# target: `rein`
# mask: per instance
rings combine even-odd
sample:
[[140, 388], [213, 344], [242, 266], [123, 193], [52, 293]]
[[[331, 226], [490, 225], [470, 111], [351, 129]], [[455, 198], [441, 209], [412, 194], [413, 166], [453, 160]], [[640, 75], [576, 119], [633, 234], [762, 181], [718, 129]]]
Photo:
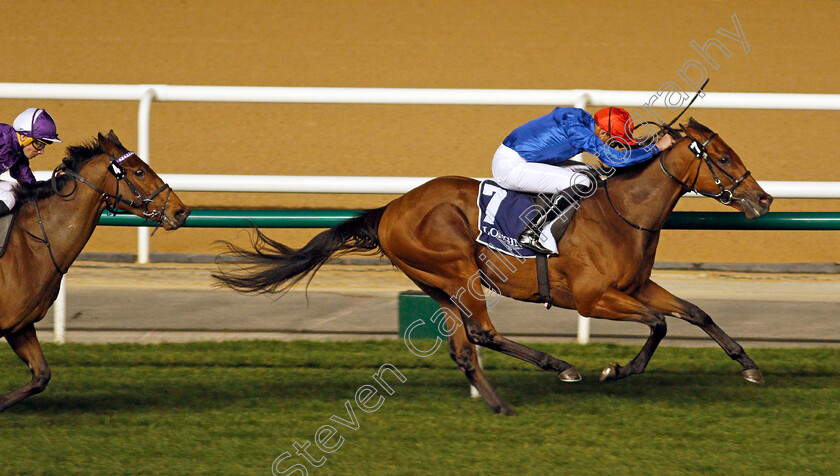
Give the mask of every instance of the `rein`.
[[42, 238], [30, 232], [22, 226], [18, 227], [28, 235], [37, 241], [45, 244], [48, 250], [50, 257], [55, 268], [58, 273], [63, 276], [69, 270], [62, 270], [56, 260], [49, 241], [43, 222], [37, 202], [38, 201], [33, 201], [36, 213], [43, 237]]
[[634, 228], [638, 230], [654, 233], [661, 231], [661, 228], [657, 229], [652, 229], [641, 226], [636, 224], [623, 215], [617, 208], [613, 202], [609, 193], [608, 186], [608, 180], [604, 180], [604, 188], [608, 201], [612, 208], [618, 216], [624, 220], [627, 224]]
[[[104, 191], [86, 179], [77, 172], [61, 164], [54, 170], [51, 178], [52, 188], [58, 196], [65, 198], [72, 196], [77, 190], [77, 181], [91, 188], [99, 194], [104, 202], [106, 210], [113, 214], [118, 212], [117, 205], [121, 203], [137, 209], [143, 210], [143, 217], [147, 220], [157, 218], [158, 224], [152, 234], [161, 226], [167, 203], [172, 190], [166, 183], [150, 195], [144, 196], [136, 185], [129, 179], [121, 165], [123, 161], [135, 154], [132, 150], [117, 158], [111, 157], [109, 170], [116, 179], [116, 189], [115, 194], [110, 194]], [[41, 215], [37, 200], [34, 203], [36, 214], [43, 238], [36, 235], [18, 225], [25, 233], [34, 239], [46, 245], [51, 259], [56, 270], [61, 275], [66, 274], [67, 270], [62, 270], [55, 258]], [[74, 185], [71, 192], [63, 195], [58, 191], [57, 178], [62, 173], [72, 177]], [[120, 181], [124, 181], [134, 196], [134, 200], [124, 198], [119, 192]], [[153, 199], [164, 191], [166, 191], [163, 205], [159, 211], [154, 205]]]

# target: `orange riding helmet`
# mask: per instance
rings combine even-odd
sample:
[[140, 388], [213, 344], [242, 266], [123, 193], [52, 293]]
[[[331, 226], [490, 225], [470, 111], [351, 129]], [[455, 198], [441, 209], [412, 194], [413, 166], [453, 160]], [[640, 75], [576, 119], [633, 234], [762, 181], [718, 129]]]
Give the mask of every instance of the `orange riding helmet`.
[[630, 115], [625, 109], [617, 107], [607, 107], [598, 111], [594, 116], [595, 121], [598, 126], [609, 134], [611, 138], [617, 140], [627, 146], [637, 145], [638, 141], [634, 138], [633, 133], [635, 127], [632, 119]]

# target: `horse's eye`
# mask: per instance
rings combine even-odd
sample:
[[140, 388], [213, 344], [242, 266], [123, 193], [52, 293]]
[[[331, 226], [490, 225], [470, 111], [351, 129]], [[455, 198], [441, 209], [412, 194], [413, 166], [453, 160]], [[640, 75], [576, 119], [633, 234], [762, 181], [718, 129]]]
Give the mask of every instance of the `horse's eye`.
[[134, 175], [138, 177], [142, 177], [146, 175], [145, 174], [144, 170], [140, 169], [139, 169], [134, 172]]
[[730, 162], [730, 157], [726, 155], [722, 156], [721, 155], [720, 161], [722, 164], [726, 164]]

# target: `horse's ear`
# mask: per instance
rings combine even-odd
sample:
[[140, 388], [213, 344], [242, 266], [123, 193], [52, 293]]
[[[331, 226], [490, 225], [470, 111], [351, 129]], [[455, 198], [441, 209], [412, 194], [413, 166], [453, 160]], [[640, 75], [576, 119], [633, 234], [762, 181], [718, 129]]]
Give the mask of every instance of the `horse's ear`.
[[122, 144], [121, 142], [114, 132], [112, 128], [108, 134], [108, 138], [115, 144], [123, 148], [125, 148]]
[[100, 132], [98, 135], [98, 140], [100, 148], [105, 152], [113, 156], [119, 155], [117, 148], [114, 143], [109, 137], [105, 137]]

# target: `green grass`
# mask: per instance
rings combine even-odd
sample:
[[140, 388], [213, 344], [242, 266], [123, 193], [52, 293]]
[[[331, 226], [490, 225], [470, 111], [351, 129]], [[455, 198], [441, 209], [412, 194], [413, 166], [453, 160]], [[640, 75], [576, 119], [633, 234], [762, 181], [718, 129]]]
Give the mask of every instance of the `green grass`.
[[[302, 462], [310, 474], [628, 474], [838, 474], [840, 424], [840, 349], [748, 349], [768, 380], [761, 388], [742, 381], [738, 366], [719, 349], [660, 348], [645, 374], [605, 385], [596, 380], [601, 369], [613, 359], [625, 364], [639, 348], [609, 345], [534, 345], [576, 365], [586, 379], [578, 384], [560, 384], [554, 376], [506, 356], [485, 352], [487, 375], [503, 397], [517, 409], [516, 417], [493, 415], [482, 401], [468, 398], [466, 379], [455, 369], [444, 349], [428, 359], [413, 356], [400, 341], [339, 343], [279, 342], [202, 343], [177, 345], [45, 345], [54, 378], [45, 392], [0, 414], [0, 474], [271, 474], [271, 464], [283, 451], [293, 453], [280, 469]], [[348, 418], [344, 405], [363, 384], [374, 384], [371, 376], [384, 362], [394, 364], [408, 379], [402, 384], [388, 378], [395, 391], [376, 412], [366, 413], [353, 404], [360, 429], [353, 431], [329, 421], [332, 415]], [[339, 450], [325, 455], [313, 445], [308, 451], [316, 458], [327, 456], [322, 467], [314, 468], [294, 453], [293, 442], [312, 441], [319, 426], [333, 424], [345, 440]], [[29, 372], [9, 349], [0, 353], [0, 390], [7, 391], [28, 381]]]

